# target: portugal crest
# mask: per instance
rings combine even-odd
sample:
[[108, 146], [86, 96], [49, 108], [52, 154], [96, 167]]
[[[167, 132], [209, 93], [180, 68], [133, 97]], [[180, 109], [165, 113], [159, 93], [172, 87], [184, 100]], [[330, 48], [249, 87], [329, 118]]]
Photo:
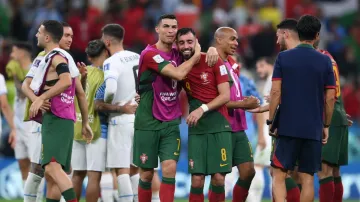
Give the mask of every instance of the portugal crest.
[[143, 165], [144, 164], [145, 164], [148, 159], [148, 157], [144, 152], [140, 157], [140, 159]]

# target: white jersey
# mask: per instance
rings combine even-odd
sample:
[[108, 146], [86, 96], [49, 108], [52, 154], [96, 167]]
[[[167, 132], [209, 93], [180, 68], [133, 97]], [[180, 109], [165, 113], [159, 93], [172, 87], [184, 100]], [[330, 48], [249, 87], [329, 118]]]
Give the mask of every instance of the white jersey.
[[39, 65], [41, 61], [44, 57], [45, 56], [45, 52], [43, 51], [41, 52], [40, 52], [34, 60], [30, 68], [30, 69], [27, 74], [26, 77], [33, 78]]
[[[5, 95], [7, 94], [7, 90], [4, 76], [1, 74], [0, 75], [0, 96], [5, 94]], [[0, 116], [0, 135], [1, 137], [2, 130], [2, 126], [1, 121], [2, 123], [1, 118], [1, 113]]]
[[[117, 104], [121, 106], [125, 104], [131, 100], [136, 105], [135, 99], [136, 91], [136, 77], [137, 77], [140, 55], [136, 53], [129, 51], [125, 50], [116, 53], [109, 58], [104, 61], [104, 80], [111, 79], [115, 79], [117, 82], [117, 90], [112, 101], [112, 104]], [[120, 116], [121, 118], [116, 120], [123, 123], [134, 122], [135, 115], [121, 114], [111, 114], [110, 119], [115, 116]]]
[[[271, 74], [267, 77], [263, 90], [263, 96], [269, 96], [271, 92], [272, 82], [272, 74]], [[266, 104], [264, 101], [264, 105], [266, 105]]]

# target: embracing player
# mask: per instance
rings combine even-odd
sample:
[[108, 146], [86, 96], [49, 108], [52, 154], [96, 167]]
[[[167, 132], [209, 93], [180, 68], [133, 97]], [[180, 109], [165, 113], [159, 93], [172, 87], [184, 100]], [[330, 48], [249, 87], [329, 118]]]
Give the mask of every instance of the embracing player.
[[[123, 49], [123, 42], [125, 31], [119, 24], [108, 24], [102, 28], [102, 40], [104, 43], [111, 56], [104, 61], [103, 70], [104, 68], [104, 78], [106, 85], [104, 99], [105, 102], [133, 109], [133, 105], [137, 105], [134, 98], [136, 94], [135, 79], [139, 63], [140, 55], [136, 53]], [[137, 188], [139, 181], [138, 169], [133, 165], [132, 152], [133, 145], [135, 110], [129, 111], [131, 112], [109, 113], [109, 119], [108, 134], [106, 167], [115, 169], [117, 178], [120, 202], [127, 201], [131, 202], [135, 199], [137, 202]]]
[[[177, 31], [177, 21], [175, 15], [164, 15], [159, 18], [156, 28], [159, 38], [158, 42], [153, 45], [148, 45], [146, 49], [142, 52], [140, 60], [138, 78], [138, 92], [141, 97], [141, 101], [138, 107], [135, 119], [134, 152], [134, 164], [141, 168], [139, 187], [139, 202], [146, 202], [151, 201], [152, 196], [151, 187], [151, 183], [153, 176], [154, 168], [158, 167], [158, 157], [160, 157], [162, 173], [162, 182], [160, 186], [160, 200], [164, 202], [174, 202], [176, 165], [180, 154], [180, 133], [179, 128], [181, 112], [179, 98], [179, 93], [182, 88], [178, 85], [178, 81], [183, 80], [194, 64], [197, 62], [198, 58], [194, 57], [183, 63], [178, 50], [173, 45]], [[217, 59], [217, 53], [215, 49], [213, 56]], [[206, 62], [211, 63], [214, 58], [210, 57], [210, 60]], [[211, 52], [209, 47], [208, 53]]]
[[194, 31], [190, 28], [183, 28], [178, 30], [177, 35], [177, 45], [183, 57], [186, 61], [195, 56], [200, 55], [200, 60], [191, 70], [184, 80], [183, 85], [187, 93], [190, 113], [186, 120], [189, 127], [189, 149], [188, 153], [189, 165], [189, 171], [192, 175], [191, 186], [189, 201], [193, 202], [198, 201], [204, 201], [203, 189], [206, 175], [211, 175], [211, 193], [209, 196], [209, 202], [225, 201], [225, 188], [224, 190], [225, 175], [231, 171], [232, 165], [232, 144], [230, 120], [227, 109], [225, 104], [230, 100], [230, 85], [231, 79], [225, 66], [219, 58], [214, 67], [208, 66], [205, 61], [205, 54], [200, 53], [200, 47], [197, 42]]

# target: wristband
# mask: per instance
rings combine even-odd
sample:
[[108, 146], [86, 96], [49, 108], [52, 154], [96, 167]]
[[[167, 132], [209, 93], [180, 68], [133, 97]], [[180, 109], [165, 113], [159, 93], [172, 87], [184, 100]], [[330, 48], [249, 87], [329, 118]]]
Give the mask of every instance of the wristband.
[[329, 128], [331, 126], [329, 125], [324, 124], [324, 126], [323, 124], [324, 128]]
[[207, 105], [206, 104], [202, 104], [200, 107], [202, 108], [204, 112], [207, 112], [209, 109]]

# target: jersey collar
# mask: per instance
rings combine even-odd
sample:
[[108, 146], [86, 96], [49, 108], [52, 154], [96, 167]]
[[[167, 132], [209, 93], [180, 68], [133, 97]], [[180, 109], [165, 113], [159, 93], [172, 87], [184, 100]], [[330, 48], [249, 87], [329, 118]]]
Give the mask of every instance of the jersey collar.
[[314, 49], [314, 47], [313, 46], [309, 44], [302, 43], [297, 46], [298, 47], [310, 48]]

